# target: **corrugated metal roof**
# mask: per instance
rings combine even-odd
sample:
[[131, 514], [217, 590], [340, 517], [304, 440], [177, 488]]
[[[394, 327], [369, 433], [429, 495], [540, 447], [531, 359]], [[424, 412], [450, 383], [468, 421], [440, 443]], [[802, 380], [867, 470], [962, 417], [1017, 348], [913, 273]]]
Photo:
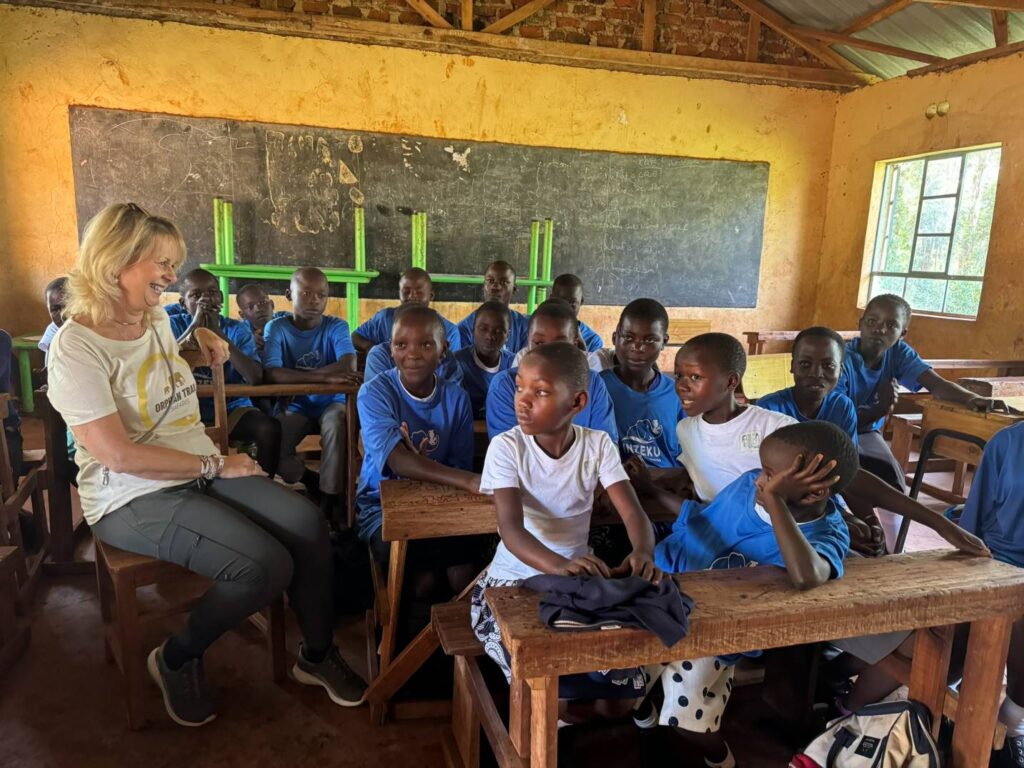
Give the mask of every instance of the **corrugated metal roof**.
[[[909, 7], [852, 36], [947, 58], [951, 58], [994, 47], [990, 10], [949, 5], [934, 6], [924, 3], [912, 3]], [[835, 31], [867, 13], [888, 4], [888, 0], [765, 0], [768, 4], [796, 24]], [[869, 73], [885, 78], [897, 77], [923, 63], [850, 46], [835, 45], [834, 50]], [[1009, 13], [1009, 43], [1024, 41], [1024, 14]]]

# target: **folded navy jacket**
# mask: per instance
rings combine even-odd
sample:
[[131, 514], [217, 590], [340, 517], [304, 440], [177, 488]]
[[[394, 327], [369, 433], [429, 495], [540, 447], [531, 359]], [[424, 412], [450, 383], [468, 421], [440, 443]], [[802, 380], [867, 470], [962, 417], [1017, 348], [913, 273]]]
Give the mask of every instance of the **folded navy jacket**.
[[683, 639], [688, 631], [688, 617], [694, 605], [693, 599], [680, 591], [675, 581], [670, 577], [663, 578], [658, 586], [639, 577], [609, 578], [602, 577], [538, 575], [524, 581], [523, 586], [542, 595], [539, 608], [540, 620], [555, 630], [585, 630], [624, 627], [642, 627], [652, 632], [668, 647]]

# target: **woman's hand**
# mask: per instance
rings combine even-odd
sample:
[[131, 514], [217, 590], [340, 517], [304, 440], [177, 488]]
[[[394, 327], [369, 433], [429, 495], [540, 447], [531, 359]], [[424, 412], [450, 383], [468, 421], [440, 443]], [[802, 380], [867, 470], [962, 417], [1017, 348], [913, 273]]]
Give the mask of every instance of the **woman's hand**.
[[201, 351], [204, 362], [211, 366], [222, 365], [227, 362], [230, 356], [230, 348], [227, 341], [223, 340], [209, 328], [197, 327], [192, 334]]
[[266, 476], [266, 474], [259, 465], [252, 457], [245, 453], [240, 453], [231, 455], [225, 457], [224, 467], [219, 477], [225, 479], [230, 479], [257, 476]]

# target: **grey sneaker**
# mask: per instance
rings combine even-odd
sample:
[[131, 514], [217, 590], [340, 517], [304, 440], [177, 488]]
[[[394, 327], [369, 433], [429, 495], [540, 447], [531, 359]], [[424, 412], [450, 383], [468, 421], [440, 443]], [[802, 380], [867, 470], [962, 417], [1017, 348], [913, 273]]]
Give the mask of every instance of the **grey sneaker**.
[[211, 693], [206, 683], [201, 658], [188, 662], [176, 671], [169, 669], [164, 662], [163, 651], [164, 643], [150, 653], [147, 660], [147, 668], [151, 677], [161, 690], [166, 711], [173, 721], [180, 725], [188, 727], [198, 727], [210, 722], [216, 718], [216, 710]]
[[332, 646], [322, 662], [315, 664], [307, 660], [303, 654], [303, 648], [300, 644], [300, 651], [292, 672], [294, 679], [303, 684], [323, 687], [333, 702], [344, 707], [355, 707], [362, 704], [367, 683], [353, 671], [342, 658], [336, 646]]

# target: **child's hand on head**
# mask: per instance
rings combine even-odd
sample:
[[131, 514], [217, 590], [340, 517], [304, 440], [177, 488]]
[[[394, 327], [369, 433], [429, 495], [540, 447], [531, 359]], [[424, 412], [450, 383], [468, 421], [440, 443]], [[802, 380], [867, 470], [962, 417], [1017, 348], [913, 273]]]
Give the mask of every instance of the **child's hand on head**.
[[607, 578], [611, 577], [611, 571], [607, 565], [600, 558], [593, 554], [586, 554], [567, 562], [559, 571], [557, 575], [578, 576], [599, 576]]
[[655, 565], [651, 554], [634, 550], [624, 559], [620, 565], [611, 571], [612, 577], [637, 576], [656, 584], [660, 583], [663, 574]]
[[762, 472], [756, 482], [757, 493], [756, 500], [764, 507], [769, 497], [777, 497], [786, 500], [798, 501], [829, 488], [839, 482], [841, 476], [832, 474], [838, 463], [834, 459], [824, 463], [822, 454], [817, 454], [807, 462], [802, 454], [798, 454], [788, 468], [782, 472], [769, 476], [767, 472]]

